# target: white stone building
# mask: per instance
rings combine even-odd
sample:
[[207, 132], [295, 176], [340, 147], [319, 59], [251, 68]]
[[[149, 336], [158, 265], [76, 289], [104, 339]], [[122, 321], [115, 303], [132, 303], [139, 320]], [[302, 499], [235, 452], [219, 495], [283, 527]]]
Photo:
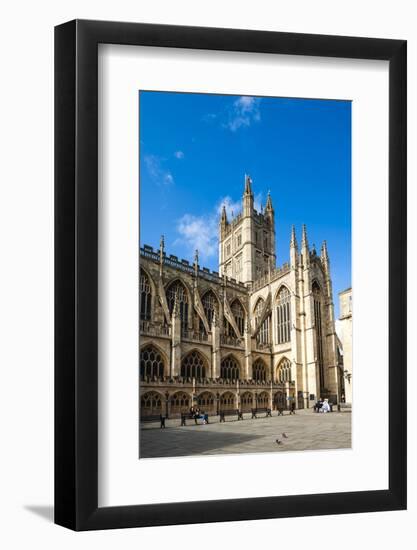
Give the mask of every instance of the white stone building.
[[344, 399], [347, 404], [352, 404], [352, 289], [349, 288], [339, 293], [340, 313], [339, 321], [341, 328], [341, 339], [343, 354], [343, 365], [344, 387], [345, 392]]

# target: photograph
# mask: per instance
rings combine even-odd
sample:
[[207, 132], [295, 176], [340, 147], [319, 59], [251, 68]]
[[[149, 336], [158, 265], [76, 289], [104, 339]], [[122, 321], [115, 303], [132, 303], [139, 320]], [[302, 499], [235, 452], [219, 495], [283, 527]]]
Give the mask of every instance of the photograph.
[[338, 449], [351, 448], [352, 372], [351, 199], [351, 100], [264, 97], [140, 90], [139, 95], [140, 239], [139, 272], [140, 346], [139, 369], [139, 458]]
[[417, 462], [417, 409], [414, 405], [417, 289], [417, 182], [417, 72], [417, 34], [415, 3], [352, 3], [336, 10], [329, 0], [288, 2], [213, 0], [207, 6], [190, 0], [138, 2], [24, 0], [4, 4], [2, 77], [4, 153], [2, 160], [2, 298], [2, 457], [0, 549], [59, 550], [137, 550], [155, 548], [213, 550], [213, 545], [244, 550], [267, 544], [297, 550], [299, 546], [334, 546], [336, 550], [363, 550], [370, 542], [379, 550], [388, 550], [416, 539], [417, 501]]

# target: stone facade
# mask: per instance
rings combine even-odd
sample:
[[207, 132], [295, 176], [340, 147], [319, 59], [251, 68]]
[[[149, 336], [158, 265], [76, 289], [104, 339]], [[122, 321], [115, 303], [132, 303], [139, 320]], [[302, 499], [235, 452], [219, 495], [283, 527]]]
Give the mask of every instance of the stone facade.
[[141, 414], [145, 416], [161, 413], [174, 416], [196, 404], [210, 414], [218, 414], [219, 410], [236, 409], [247, 411], [255, 407], [287, 407], [293, 400], [297, 408], [308, 408], [319, 397], [329, 396], [333, 402], [338, 402], [343, 391], [343, 378], [340, 374], [335, 326], [329, 256], [325, 240], [319, 255], [309, 247], [306, 228], [302, 229], [301, 248], [298, 247], [294, 226], [291, 233], [288, 263], [276, 268], [275, 243], [275, 214], [269, 193], [265, 211], [260, 213], [255, 210], [251, 180], [246, 176], [241, 213], [229, 221], [224, 208], [219, 225], [219, 273], [200, 267], [197, 250], [193, 263], [166, 254], [163, 237], [158, 251], [146, 245], [140, 249], [140, 381]]
[[349, 288], [339, 293], [340, 312], [341, 336], [343, 355], [344, 387], [346, 403], [352, 404], [352, 289]]

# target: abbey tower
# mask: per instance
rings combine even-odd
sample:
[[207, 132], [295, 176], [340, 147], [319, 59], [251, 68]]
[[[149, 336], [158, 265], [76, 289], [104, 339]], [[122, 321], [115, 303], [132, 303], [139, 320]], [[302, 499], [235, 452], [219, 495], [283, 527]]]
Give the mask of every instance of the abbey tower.
[[221, 276], [227, 276], [245, 284], [250, 287], [254, 281], [265, 275], [276, 267], [275, 242], [275, 216], [269, 192], [264, 212], [258, 212], [254, 207], [254, 198], [251, 178], [246, 174], [244, 191], [242, 202], [242, 211], [229, 222], [224, 205], [219, 225], [219, 272]]

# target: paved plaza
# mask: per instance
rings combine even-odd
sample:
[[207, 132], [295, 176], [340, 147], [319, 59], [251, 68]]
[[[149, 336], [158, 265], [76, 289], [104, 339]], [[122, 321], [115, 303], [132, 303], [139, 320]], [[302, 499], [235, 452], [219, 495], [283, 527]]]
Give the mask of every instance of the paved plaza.
[[[351, 412], [336, 412], [325, 414], [318, 414], [309, 409], [297, 411], [294, 416], [285, 411], [284, 416], [278, 416], [275, 410], [272, 418], [251, 419], [251, 414], [245, 414], [243, 421], [226, 419], [225, 423], [219, 423], [218, 417], [210, 418], [210, 425], [195, 425], [193, 420], [187, 420], [187, 426], [181, 428], [179, 419], [167, 419], [165, 429], [159, 429], [159, 423], [146, 424], [142, 427], [140, 441], [140, 458], [168, 457], [198, 455], [209, 455], [243, 453], [274, 452], [347, 448], [351, 447]], [[282, 444], [275, 443], [278, 438]], [[282, 437], [283, 432], [288, 438]]]

